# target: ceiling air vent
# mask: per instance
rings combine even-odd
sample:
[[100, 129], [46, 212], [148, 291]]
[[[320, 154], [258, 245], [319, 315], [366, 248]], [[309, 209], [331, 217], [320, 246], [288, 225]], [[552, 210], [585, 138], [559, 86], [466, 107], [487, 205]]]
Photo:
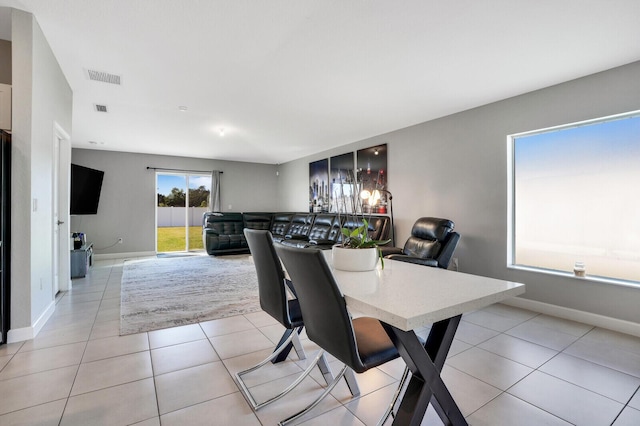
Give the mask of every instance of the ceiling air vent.
[[95, 108], [97, 112], [108, 112], [107, 107], [108, 106], [104, 105], [95, 104]]
[[112, 84], [121, 85], [121, 76], [112, 74], [106, 72], [91, 70], [87, 70], [88, 75], [90, 80], [103, 82]]

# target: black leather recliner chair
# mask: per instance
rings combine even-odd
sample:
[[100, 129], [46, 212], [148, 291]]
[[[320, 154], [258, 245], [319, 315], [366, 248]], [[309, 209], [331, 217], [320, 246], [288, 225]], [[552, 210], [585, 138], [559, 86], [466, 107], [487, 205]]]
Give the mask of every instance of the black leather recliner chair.
[[385, 258], [440, 268], [447, 269], [458, 243], [460, 236], [458, 233], [453, 231], [455, 225], [451, 220], [431, 217], [424, 217], [417, 220], [413, 226], [411, 231], [411, 235], [402, 249], [381, 247], [383, 255]]

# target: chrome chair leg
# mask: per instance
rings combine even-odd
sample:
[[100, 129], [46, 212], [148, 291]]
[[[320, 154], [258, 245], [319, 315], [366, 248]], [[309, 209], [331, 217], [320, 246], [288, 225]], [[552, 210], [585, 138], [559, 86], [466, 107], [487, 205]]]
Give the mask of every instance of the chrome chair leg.
[[[352, 377], [353, 383], [356, 383], [356, 388], [357, 390], [357, 385], [353, 371], [346, 364], [340, 371], [332, 383], [328, 385], [320, 396], [304, 409], [293, 415], [279, 422], [278, 425], [283, 426], [290, 424], [306, 414], [318, 405], [334, 388], [340, 381], [344, 377], [351, 390], [351, 385], [347, 379], [348, 375]], [[398, 400], [401, 394], [409, 375], [409, 369], [405, 367], [405, 370], [390, 404], [383, 414], [376, 426], [381, 426], [385, 423], [389, 416], [393, 415], [393, 411]], [[359, 396], [359, 389], [358, 394], [353, 396]]]
[[284, 426], [296, 420], [304, 415], [318, 405], [334, 388], [344, 376], [346, 371], [349, 367], [345, 365], [340, 371], [331, 384], [328, 385], [320, 396], [309, 405], [305, 408], [297, 413], [283, 420], [278, 423], [279, 426]]
[[334, 379], [333, 373], [332, 372], [329, 366], [329, 364], [326, 358], [326, 354], [324, 353], [323, 353], [317, 364], [320, 370], [327, 385], [329, 385]]
[[360, 392], [358, 384], [353, 370], [349, 368], [345, 373], [344, 377], [347, 385], [353, 397], [357, 397], [360, 396]]
[[277, 357], [286, 347], [290, 343], [296, 338], [297, 334], [294, 329], [294, 332], [289, 335], [287, 339], [282, 342], [269, 356], [259, 363], [252, 367], [243, 371], [236, 374], [238, 375], [243, 375], [256, 370], [260, 368]]
[[[280, 340], [276, 346], [276, 349], [284, 345], [284, 349], [280, 352], [278, 356], [273, 358], [271, 362], [275, 364], [283, 361], [287, 358], [289, 354], [291, 349], [294, 348], [299, 359], [305, 359], [306, 355], [302, 346], [299, 339], [299, 336], [303, 329], [303, 326], [292, 329], [287, 329], [283, 334]], [[297, 334], [297, 336], [294, 336], [293, 340], [288, 340], [291, 334]], [[285, 344], [287, 341], [291, 343]]]
[[294, 334], [294, 337], [292, 341], [293, 347], [296, 352], [297, 355], [300, 360], [305, 359], [306, 359], [306, 354], [300, 340], [299, 336], [299, 332], [295, 329], [292, 334]]
[[[242, 379], [243, 376], [255, 370], [268, 363], [279, 354], [282, 349], [291, 341], [289, 340], [283, 344], [267, 358], [255, 366], [243, 371], [236, 373], [236, 379], [240, 387], [241, 392], [247, 401], [255, 411], [285, 396], [299, 384], [312, 372], [316, 365], [322, 370], [328, 369], [328, 376], [323, 372], [326, 381], [329, 376], [332, 380], [332, 375], [327, 363], [324, 350], [320, 350], [314, 359], [300, 375], [297, 379], [281, 392], [261, 403], [257, 402]], [[294, 339], [293, 335], [289, 338]]]

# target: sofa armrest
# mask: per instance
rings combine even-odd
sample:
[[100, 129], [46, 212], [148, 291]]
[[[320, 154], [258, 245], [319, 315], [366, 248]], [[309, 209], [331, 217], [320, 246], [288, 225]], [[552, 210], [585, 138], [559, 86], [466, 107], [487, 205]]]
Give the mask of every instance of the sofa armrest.
[[285, 246], [292, 247], [301, 248], [305, 248], [310, 247], [310, 245], [306, 240], [296, 239], [286, 239], [278, 243]]
[[309, 240], [309, 243], [313, 245], [335, 245], [336, 243], [336, 241], [335, 240], [325, 239], [315, 239], [313, 240]]
[[289, 235], [285, 235], [285, 239], [290, 240], [303, 240], [307, 241], [307, 236], [303, 235], [293, 235], [287, 234]]
[[438, 266], [438, 262], [434, 259], [430, 258], [421, 258], [415, 257], [399, 254], [394, 254], [386, 257], [387, 259], [400, 261], [410, 263], [417, 264], [425, 266], [436, 267]]
[[457, 232], [451, 232], [445, 242], [438, 258], [439, 267], [444, 268], [448, 268], [450, 262], [454, 252], [459, 242], [460, 236]]
[[380, 252], [381, 252], [383, 257], [387, 257], [391, 255], [396, 255], [403, 254], [403, 250], [402, 248], [387, 246], [379, 246]]

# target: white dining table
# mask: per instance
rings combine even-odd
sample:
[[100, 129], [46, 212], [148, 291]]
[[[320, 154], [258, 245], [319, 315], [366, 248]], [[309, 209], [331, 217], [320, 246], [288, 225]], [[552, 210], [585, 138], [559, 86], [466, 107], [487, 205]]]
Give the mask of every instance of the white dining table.
[[[430, 402], [445, 424], [466, 425], [466, 421], [443, 381], [440, 374], [463, 312], [470, 312], [524, 293], [525, 284], [385, 259], [383, 269], [379, 263], [375, 270], [364, 272], [348, 272], [333, 268], [331, 250], [325, 250], [324, 255], [349, 308], [363, 315], [375, 318], [380, 321], [412, 373], [411, 378], [394, 419], [394, 425], [419, 425]], [[426, 326], [431, 326], [431, 331], [424, 345], [414, 331]]]

